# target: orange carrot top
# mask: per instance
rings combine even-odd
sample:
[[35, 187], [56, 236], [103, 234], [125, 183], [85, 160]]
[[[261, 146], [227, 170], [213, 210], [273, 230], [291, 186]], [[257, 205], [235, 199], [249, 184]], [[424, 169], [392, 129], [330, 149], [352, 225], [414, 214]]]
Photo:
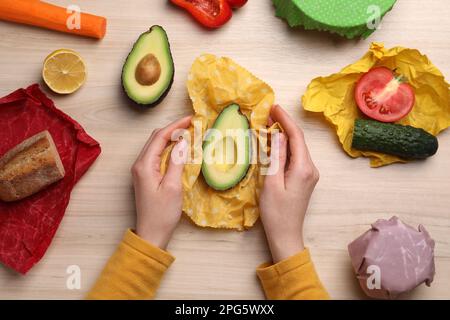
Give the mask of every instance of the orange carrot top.
[[104, 37], [106, 30], [106, 26], [107, 22], [106, 18], [86, 13], [77, 12], [76, 7], [72, 7], [65, 8], [50, 4], [37, 0], [0, 0], [0, 20], [4, 20], [19, 23], [35, 26], [68, 33], [100, 39]]

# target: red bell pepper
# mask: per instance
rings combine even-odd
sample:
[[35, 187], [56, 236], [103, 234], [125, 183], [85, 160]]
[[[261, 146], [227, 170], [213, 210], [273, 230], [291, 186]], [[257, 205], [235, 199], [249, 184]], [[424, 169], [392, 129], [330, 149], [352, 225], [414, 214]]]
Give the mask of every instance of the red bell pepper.
[[232, 16], [232, 11], [230, 5], [227, 0], [171, 0], [171, 2], [181, 7], [186, 10], [199, 22], [203, 25], [209, 28], [217, 28], [221, 26], [227, 22]]
[[227, 0], [227, 1], [232, 8], [240, 8], [246, 4], [248, 0]]

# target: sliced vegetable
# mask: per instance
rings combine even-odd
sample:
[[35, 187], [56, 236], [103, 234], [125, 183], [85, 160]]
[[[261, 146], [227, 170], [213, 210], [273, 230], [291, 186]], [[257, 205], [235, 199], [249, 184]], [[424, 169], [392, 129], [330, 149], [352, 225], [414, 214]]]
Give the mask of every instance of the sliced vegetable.
[[232, 8], [240, 8], [246, 4], [248, 0], [227, 0], [227, 1]]
[[391, 70], [385, 67], [378, 67], [372, 69], [361, 77], [356, 86], [355, 93], [355, 99], [359, 108], [364, 114], [373, 119], [384, 122], [395, 122], [405, 117], [413, 108], [415, 101], [415, 95], [412, 87], [407, 83], [405, 83], [403, 77], [397, 75]]
[[406, 159], [423, 159], [434, 155], [438, 149], [438, 142], [437, 138], [424, 130], [405, 125], [383, 123], [371, 120], [357, 119], [354, 126], [352, 148], [363, 151], [373, 151], [397, 156]]
[[230, 6], [227, 0], [171, 0], [171, 2], [186, 10], [200, 23], [206, 27], [211, 28], [217, 28], [225, 24], [232, 16], [232, 11]]

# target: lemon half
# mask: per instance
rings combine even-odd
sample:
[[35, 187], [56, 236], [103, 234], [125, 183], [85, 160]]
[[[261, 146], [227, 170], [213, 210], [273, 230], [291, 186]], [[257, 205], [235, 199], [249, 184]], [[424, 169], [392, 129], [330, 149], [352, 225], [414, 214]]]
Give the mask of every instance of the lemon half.
[[74, 92], [80, 88], [85, 82], [87, 75], [86, 67], [84, 61], [78, 53], [69, 49], [61, 49], [53, 52], [45, 58], [42, 74], [44, 81], [51, 90], [60, 94], [69, 94]]

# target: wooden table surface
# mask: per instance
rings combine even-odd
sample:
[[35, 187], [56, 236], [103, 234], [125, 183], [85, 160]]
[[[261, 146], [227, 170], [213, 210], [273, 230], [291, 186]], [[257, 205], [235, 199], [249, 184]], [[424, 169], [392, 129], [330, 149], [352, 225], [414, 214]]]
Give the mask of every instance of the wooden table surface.
[[[100, 141], [103, 150], [101, 156], [73, 191], [70, 204], [53, 241], [44, 257], [25, 277], [0, 266], [0, 298], [79, 299], [84, 297], [123, 235], [125, 229], [134, 225], [135, 217], [130, 167], [152, 130], [192, 112], [185, 84], [190, 66], [196, 57], [205, 52], [230, 57], [272, 86], [276, 94], [276, 101], [286, 108], [304, 130], [311, 153], [321, 173], [321, 179], [313, 196], [305, 225], [306, 243], [310, 248], [320, 277], [333, 298], [345, 299], [364, 298], [353, 273], [347, 251], [347, 244], [369, 228], [369, 224], [380, 218], [389, 218], [394, 215], [415, 226], [423, 223], [436, 241], [436, 276], [431, 288], [424, 286], [418, 288], [408, 297], [416, 299], [450, 299], [450, 131], [439, 136], [440, 147], [438, 155], [426, 161], [375, 169], [369, 168], [367, 159], [350, 159], [339, 146], [334, 132], [320, 116], [306, 113], [301, 107], [300, 98], [312, 78], [333, 73], [361, 57], [373, 41], [384, 42], [387, 48], [398, 45], [420, 49], [446, 75], [450, 78], [450, 6], [447, 0], [429, 0], [425, 6], [422, 0], [399, 0], [393, 11], [386, 16], [380, 29], [367, 40], [350, 41], [325, 33], [289, 29], [285, 23], [274, 16], [274, 9], [270, 0], [252, 0], [242, 9], [236, 12], [229, 24], [214, 32], [199, 27], [185, 12], [174, 7], [164, 0], [142, 0], [122, 1], [56, 0], [51, 2], [62, 5], [77, 4], [82, 10], [108, 17], [107, 35], [102, 42], [0, 21], [0, 96], [6, 95], [16, 89], [41, 81], [40, 74], [44, 58], [55, 49], [70, 48], [79, 52], [85, 59], [89, 74], [86, 85], [73, 95], [63, 97], [52, 94], [45, 88], [58, 107], [82, 124], [89, 134]], [[183, 218], [168, 248], [177, 258], [163, 280], [157, 299], [264, 299], [254, 268], [270, 258], [260, 222], [246, 232], [221, 231], [198, 228]], [[175, 82], [167, 98], [156, 108], [143, 112], [134, 111], [122, 93], [120, 78], [122, 64], [138, 35], [156, 23], [164, 26], [169, 36], [176, 68]], [[81, 290], [68, 290], [66, 284], [68, 265], [79, 265], [82, 273]]]

